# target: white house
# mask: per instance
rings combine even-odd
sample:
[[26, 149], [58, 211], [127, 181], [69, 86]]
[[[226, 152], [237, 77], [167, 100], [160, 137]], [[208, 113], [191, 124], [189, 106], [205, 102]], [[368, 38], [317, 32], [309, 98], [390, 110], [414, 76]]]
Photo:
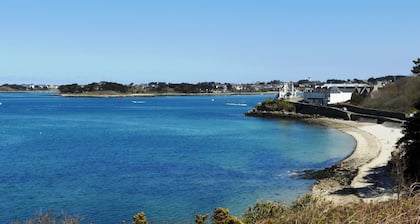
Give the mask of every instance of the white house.
[[284, 83], [280, 86], [278, 96], [279, 99], [285, 99], [293, 97], [297, 96], [296, 95], [296, 93], [293, 82], [287, 82], [289, 83]]
[[345, 83], [341, 84], [325, 84], [319, 87], [313, 88], [309, 88], [305, 89], [304, 94], [304, 102], [307, 103], [319, 105], [324, 105], [340, 103], [345, 102], [350, 100], [352, 95], [355, 91], [367, 86], [369, 85], [364, 84], [350, 84]]

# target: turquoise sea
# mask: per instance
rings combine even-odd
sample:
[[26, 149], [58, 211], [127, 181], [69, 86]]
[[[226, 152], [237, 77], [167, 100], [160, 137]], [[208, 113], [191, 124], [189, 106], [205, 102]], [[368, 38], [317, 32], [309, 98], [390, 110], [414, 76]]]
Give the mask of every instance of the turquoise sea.
[[42, 210], [65, 211], [71, 214], [78, 214], [95, 223], [119, 223], [123, 220], [131, 221], [131, 216], [143, 210], [149, 219], [156, 222], [167, 221], [171, 223], [192, 220], [195, 213], [211, 213], [215, 207], [228, 207], [234, 215], [240, 216], [245, 209], [259, 201], [270, 200], [288, 203], [307, 192], [314, 181], [298, 179], [291, 175], [294, 171], [327, 167], [349, 155], [355, 146], [355, 141], [349, 136], [333, 129], [292, 121], [285, 121], [248, 117], [242, 115], [259, 102], [274, 95], [157, 97], [147, 98], [66, 98], [55, 96], [50, 93], [0, 93], [0, 223], [7, 223], [16, 219], [22, 220], [32, 217], [35, 212]]

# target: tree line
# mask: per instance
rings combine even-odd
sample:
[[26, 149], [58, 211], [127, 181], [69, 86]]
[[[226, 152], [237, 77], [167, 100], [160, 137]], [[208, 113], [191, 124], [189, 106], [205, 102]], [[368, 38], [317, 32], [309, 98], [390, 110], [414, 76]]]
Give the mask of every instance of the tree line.
[[102, 82], [98, 83], [94, 82], [87, 85], [72, 84], [66, 85], [59, 85], [58, 90], [62, 93], [69, 93], [74, 94], [86, 92], [105, 91], [112, 91], [122, 93], [127, 93], [129, 89], [130, 88], [126, 85], [121, 84], [112, 82]]
[[[147, 84], [135, 85], [132, 83], [128, 85], [112, 82], [101, 82], [97, 83], [95, 82], [86, 85], [72, 84], [64, 85], [60, 85], [58, 88], [59, 92], [65, 94], [77, 94], [89, 92], [97, 92], [110, 91], [118, 93], [186, 93], [203, 93], [226, 92], [231, 92], [236, 91], [232, 84], [228, 83], [204, 82], [200, 82], [196, 84], [186, 83], [177, 83], [155, 82], [151, 82]], [[255, 88], [250, 84], [241, 85], [241, 91], [255, 91]]]

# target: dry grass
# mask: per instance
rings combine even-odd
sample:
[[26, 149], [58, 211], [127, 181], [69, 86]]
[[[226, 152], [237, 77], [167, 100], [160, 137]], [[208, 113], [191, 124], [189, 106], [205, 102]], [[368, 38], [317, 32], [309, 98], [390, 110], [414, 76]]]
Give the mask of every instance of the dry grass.
[[412, 112], [414, 103], [420, 98], [420, 93], [419, 89], [420, 83], [420, 76], [412, 76], [408, 77], [402, 78], [393, 83], [391, 83], [380, 89], [376, 92], [374, 92], [367, 98], [362, 101], [361, 106], [375, 109], [392, 111], [401, 112]]
[[272, 223], [288, 223], [292, 224], [303, 223], [308, 223], [312, 224], [319, 223], [337, 223], [368, 224], [379, 223], [383, 224], [406, 223], [420, 223], [420, 197], [415, 196], [402, 199], [379, 203], [366, 203], [362, 202], [345, 206], [336, 206], [328, 202], [316, 200], [309, 201], [306, 205], [296, 209], [291, 208], [284, 210], [279, 214], [272, 215], [271, 217], [267, 217], [253, 223], [265, 224]]
[[[361, 202], [353, 204], [336, 206], [329, 202], [317, 199], [307, 195], [293, 202], [291, 206], [286, 206], [273, 202], [259, 202], [245, 213], [242, 221], [234, 217], [229, 216], [227, 211], [220, 216], [220, 208], [216, 209], [211, 223], [245, 223], [268, 224], [339, 224], [392, 224], [399, 223], [416, 224], [420, 223], [420, 193], [411, 197], [407, 197], [380, 203], [369, 203]], [[17, 224], [80, 224], [82, 220], [79, 216], [68, 216], [64, 214], [59, 215], [49, 212], [43, 214], [38, 212], [34, 219], [23, 221], [15, 221], [10, 223]], [[208, 215], [204, 216], [196, 216], [196, 222], [201, 224], [210, 223], [206, 220]], [[223, 222], [219, 222], [221, 216], [225, 218]], [[144, 218], [144, 222], [137, 223], [148, 223]], [[201, 217], [198, 221], [197, 217]], [[233, 219], [227, 219], [229, 217]]]
[[64, 212], [62, 212], [58, 214], [48, 210], [47, 212], [43, 213], [42, 211], [38, 212], [35, 213], [34, 218], [33, 218], [23, 221], [15, 220], [17, 221], [12, 221], [11, 224], [81, 224], [83, 220], [83, 218], [78, 216], [79, 215], [68, 215]]

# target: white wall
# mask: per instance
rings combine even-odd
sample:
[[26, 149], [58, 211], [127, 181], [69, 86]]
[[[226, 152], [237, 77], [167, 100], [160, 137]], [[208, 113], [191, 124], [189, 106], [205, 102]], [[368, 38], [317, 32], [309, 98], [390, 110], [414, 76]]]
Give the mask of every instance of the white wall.
[[342, 92], [340, 93], [330, 93], [329, 105], [330, 104], [332, 104], [344, 102], [350, 100], [352, 95], [352, 92]]

